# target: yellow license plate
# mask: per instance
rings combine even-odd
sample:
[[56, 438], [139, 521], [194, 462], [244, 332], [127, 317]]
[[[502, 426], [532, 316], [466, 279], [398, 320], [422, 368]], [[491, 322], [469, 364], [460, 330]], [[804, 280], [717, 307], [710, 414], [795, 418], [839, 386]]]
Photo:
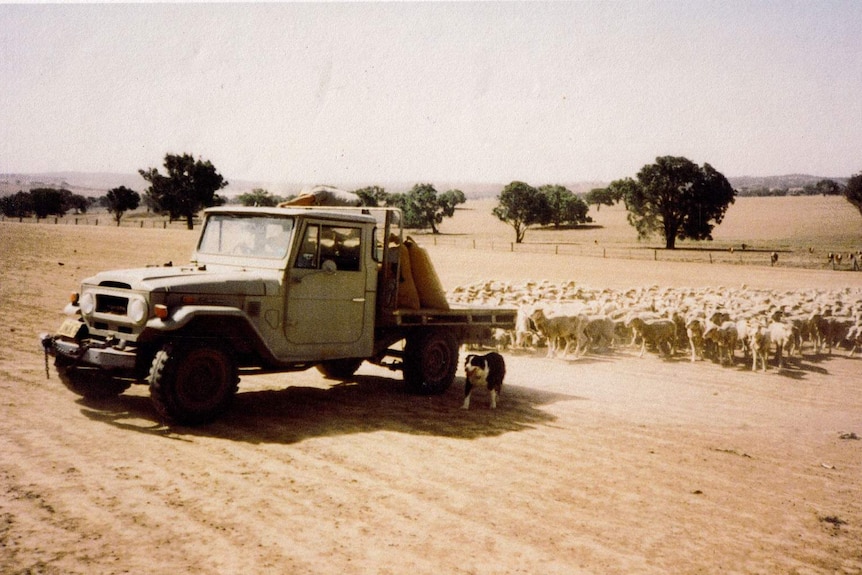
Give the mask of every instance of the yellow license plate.
[[57, 332], [58, 335], [74, 339], [77, 338], [84, 324], [76, 319], [68, 318], [61, 325]]

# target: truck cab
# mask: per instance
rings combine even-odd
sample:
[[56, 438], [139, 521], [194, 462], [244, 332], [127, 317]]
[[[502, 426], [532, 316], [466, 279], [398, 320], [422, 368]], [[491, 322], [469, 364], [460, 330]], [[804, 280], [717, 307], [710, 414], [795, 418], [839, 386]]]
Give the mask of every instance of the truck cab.
[[[264, 287], [258, 295], [246, 295], [241, 308], [250, 324], [259, 332], [264, 360], [277, 365], [340, 358], [370, 356], [373, 348], [376, 295], [381, 251], [374, 250], [377, 221], [373, 216], [359, 213], [296, 209], [250, 210], [216, 208], [207, 211], [203, 230], [192, 264], [212, 272], [226, 271], [248, 275], [249, 280]], [[174, 296], [169, 303], [183, 304], [183, 296]], [[186, 302], [197, 294], [185, 294]]]

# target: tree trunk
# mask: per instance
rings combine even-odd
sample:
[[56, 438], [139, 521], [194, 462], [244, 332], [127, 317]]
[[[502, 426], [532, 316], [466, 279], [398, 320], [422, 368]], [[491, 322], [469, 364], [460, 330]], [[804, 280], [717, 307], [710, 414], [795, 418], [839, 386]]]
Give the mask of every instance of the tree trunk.
[[675, 241], [676, 237], [675, 234], [668, 234], [670, 235], [666, 235], [666, 249], [675, 249]]
[[189, 213], [186, 217], [187, 229], [189, 230], [193, 230], [193, 215]]

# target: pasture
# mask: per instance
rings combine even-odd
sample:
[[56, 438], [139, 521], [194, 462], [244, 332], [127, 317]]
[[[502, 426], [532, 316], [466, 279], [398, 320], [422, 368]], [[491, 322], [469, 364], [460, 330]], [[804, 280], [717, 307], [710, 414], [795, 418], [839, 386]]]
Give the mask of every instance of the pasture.
[[[143, 385], [105, 403], [78, 401], [53, 375], [47, 380], [37, 334], [60, 325], [62, 307], [83, 278], [101, 269], [187, 261], [197, 238], [196, 230], [6, 222], [0, 222], [0, 303], [4, 338], [0, 353], [0, 573], [57, 573], [420, 573], [862, 573], [862, 361], [840, 351], [815, 353], [808, 345], [787, 369], [753, 373], [738, 350], [733, 366], [690, 360], [683, 351], [671, 359], [623, 346], [574, 358], [549, 359], [527, 350], [505, 352], [507, 375], [496, 411], [488, 409], [485, 390], [474, 390], [470, 411], [462, 410], [463, 369], [453, 387], [442, 396], [418, 397], [404, 393], [396, 373], [365, 364], [350, 383], [334, 385], [315, 371], [243, 378], [235, 406], [223, 420], [198, 428], [168, 427], [159, 422]], [[427, 248], [447, 290], [489, 280], [574, 285], [597, 291], [710, 289], [718, 293], [773, 289], [785, 294], [862, 290], [862, 273], [831, 269], [821, 257], [830, 251], [862, 248], [862, 217], [842, 198], [739, 198], [716, 233], [714, 245], [653, 258], [652, 245], [637, 242], [621, 208], [602, 208], [592, 229], [527, 231], [525, 247], [510, 248], [512, 229], [489, 215], [493, 200], [474, 200], [441, 225], [442, 236], [411, 234]], [[776, 267], [754, 261], [690, 260], [705, 247], [723, 250], [740, 243], [766, 250], [784, 249]], [[553, 245], [624, 249], [648, 254], [633, 259], [549, 249]], [[793, 254], [810, 254], [810, 263], [789, 266]]]

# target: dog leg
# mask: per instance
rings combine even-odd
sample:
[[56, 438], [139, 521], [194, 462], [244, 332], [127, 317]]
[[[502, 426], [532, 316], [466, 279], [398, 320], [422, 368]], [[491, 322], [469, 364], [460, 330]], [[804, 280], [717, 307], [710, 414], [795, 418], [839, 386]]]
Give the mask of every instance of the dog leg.
[[490, 392], [490, 408], [492, 409], [496, 409], [497, 405], [496, 406], [497, 391], [493, 389]]
[[462, 409], [467, 410], [469, 409], [471, 392], [472, 390], [472, 385], [468, 380], [465, 384], [465, 396], [464, 401], [462, 405]]

